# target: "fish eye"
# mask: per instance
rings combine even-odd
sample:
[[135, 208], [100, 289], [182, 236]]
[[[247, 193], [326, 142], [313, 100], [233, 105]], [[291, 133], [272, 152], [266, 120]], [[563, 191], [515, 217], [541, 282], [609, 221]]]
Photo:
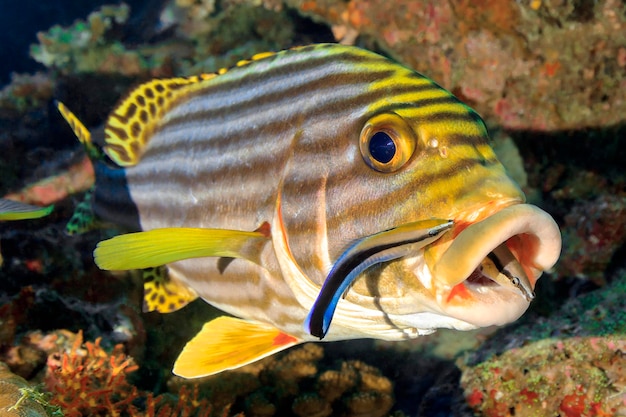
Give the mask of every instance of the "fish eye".
[[378, 131], [371, 136], [369, 143], [369, 152], [372, 158], [382, 164], [385, 164], [391, 161], [395, 155], [397, 149], [393, 140], [389, 134], [383, 131]]
[[408, 161], [414, 152], [416, 147], [416, 142], [415, 134], [406, 121], [395, 113], [386, 113], [377, 115], [368, 120], [361, 132], [360, 139], [360, 149], [365, 162], [376, 171], [388, 173], [397, 171]]

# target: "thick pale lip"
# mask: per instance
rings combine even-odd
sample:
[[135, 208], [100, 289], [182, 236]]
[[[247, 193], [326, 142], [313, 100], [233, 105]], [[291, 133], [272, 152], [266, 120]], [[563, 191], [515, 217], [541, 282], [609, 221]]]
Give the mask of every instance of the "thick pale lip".
[[532, 289], [543, 271], [550, 269], [556, 262], [560, 254], [561, 244], [560, 232], [557, 225], [550, 215], [535, 206], [527, 204], [516, 204], [502, 209], [482, 220], [468, 226], [452, 239], [451, 243], [431, 267], [433, 283], [437, 286], [441, 302], [450, 299], [441, 295], [450, 292], [469, 278], [489, 254], [504, 244], [522, 267]]

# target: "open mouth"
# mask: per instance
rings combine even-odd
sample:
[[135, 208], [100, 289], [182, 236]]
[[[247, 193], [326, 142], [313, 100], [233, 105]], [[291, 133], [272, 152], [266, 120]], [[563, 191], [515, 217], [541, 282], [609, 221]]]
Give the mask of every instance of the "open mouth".
[[469, 225], [455, 236], [453, 230], [449, 245], [442, 254], [434, 256], [435, 261], [431, 268], [434, 283], [440, 296], [439, 301], [446, 309], [468, 304], [469, 301], [479, 301], [485, 305], [494, 306], [509, 303], [514, 308], [523, 312], [534, 297], [533, 291], [536, 282], [542, 272], [552, 267], [556, 262], [560, 253], [561, 244], [560, 233], [557, 225], [549, 215], [537, 207], [526, 204], [517, 204], [503, 209], [481, 221]]
[[415, 274], [434, 295], [442, 313], [472, 326], [481, 326], [506, 323], [519, 317], [527, 308], [534, 295], [533, 291], [536, 281], [543, 271], [553, 266], [559, 256], [561, 241], [558, 226], [549, 215], [537, 207], [526, 204], [518, 204], [504, 208], [482, 220], [468, 225], [460, 221], [433, 219], [406, 224], [358, 239], [339, 256], [328, 275], [305, 321], [305, 326], [313, 336], [323, 338], [328, 330], [339, 300], [358, 276], [369, 267], [413, 255], [425, 248], [422, 265], [430, 269], [430, 274]]
[[514, 256], [508, 248], [506, 242], [500, 245], [487, 255], [465, 281], [456, 285], [463, 285], [471, 290], [479, 293], [490, 287], [507, 289], [523, 297], [529, 302], [534, 298], [534, 287], [520, 263]]

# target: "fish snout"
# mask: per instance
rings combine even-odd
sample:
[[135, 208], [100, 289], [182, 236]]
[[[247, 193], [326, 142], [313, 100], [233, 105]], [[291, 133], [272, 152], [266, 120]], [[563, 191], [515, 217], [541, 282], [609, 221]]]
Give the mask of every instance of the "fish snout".
[[543, 272], [549, 269], [557, 262], [561, 248], [560, 230], [550, 215], [535, 206], [527, 204], [517, 204], [506, 207], [487, 217], [466, 227], [454, 236], [442, 253], [431, 255], [432, 286], [441, 308], [448, 314], [476, 326], [501, 325], [517, 319], [527, 308], [534, 295], [534, 288], [537, 280]]

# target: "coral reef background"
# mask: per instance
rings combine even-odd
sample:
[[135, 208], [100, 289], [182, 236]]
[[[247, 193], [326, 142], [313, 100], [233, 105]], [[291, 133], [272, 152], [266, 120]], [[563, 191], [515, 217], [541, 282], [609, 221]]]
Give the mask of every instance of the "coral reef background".
[[[56, 204], [52, 215], [35, 221], [0, 223], [3, 264], [0, 270], [0, 360], [8, 366], [0, 368], [0, 409], [11, 415], [122, 415], [173, 416], [193, 415], [400, 416], [522, 416], [529, 415], [590, 416], [626, 415], [625, 301], [626, 277], [626, 3], [616, 0], [530, 0], [514, 1], [480, 0], [176, 0], [112, 2], [94, 1], [25, 2], [0, 4], [0, 121], [0, 193], [33, 204]], [[131, 85], [150, 78], [211, 72], [258, 53], [307, 43], [337, 41], [376, 50], [424, 73], [479, 111], [490, 127], [498, 155], [532, 201], [554, 215], [563, 232], [563, 253], [555, 270], [539, 279], [536, 299], [523, 319], [507, 327], [466, 333], [446, 331], [405, 343], [361, 341], [305, 346], [248, 367], [211, 378], [194, 388], [170, 376], [174, 356], [206, 320], [220, 313], [200, 302], [170, 315], [141, 314], [142, 281], [136, 273], [108, 274], [94, 267], [90, 252], [98, 241], [116, 232], [108, 229], [68, 238], [64, 226], [94, 178], [83, 151], [51, 104], [55, 98], [67, 103], [95, 133], [115, 103]]]

